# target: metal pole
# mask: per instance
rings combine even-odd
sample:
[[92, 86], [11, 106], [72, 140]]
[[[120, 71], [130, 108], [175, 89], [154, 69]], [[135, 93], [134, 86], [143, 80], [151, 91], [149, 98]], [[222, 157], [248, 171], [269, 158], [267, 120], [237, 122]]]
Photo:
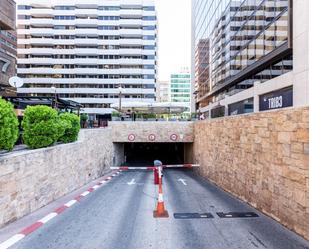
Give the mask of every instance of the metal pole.
[[122, 109], [121, 105], [121, 101], [122, 95], [120, 91], [119, 94], [119, 110], [121, 114], [121, 109]]
[[55, 100], [55, 109], [57, 109], [57, 98], [56, 87], [55, 89], [55, 96], [54, 94]]

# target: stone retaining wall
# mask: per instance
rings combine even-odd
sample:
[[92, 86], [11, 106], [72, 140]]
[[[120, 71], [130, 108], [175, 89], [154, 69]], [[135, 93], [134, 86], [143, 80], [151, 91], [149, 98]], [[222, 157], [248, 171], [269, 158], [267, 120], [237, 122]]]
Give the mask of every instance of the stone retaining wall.
[[115, 154], [121, 155], [121, 148], [111, 142], [111, 128], [105, 129], [81, 130], [78, 142], [68, 144], [64, 144], [42, 149], [13, 152], [5, 156], [0, 157], [0, 227], [8, 223], [34, 211], [56, 199], [103, 175], [109, 168], [113, 164], [117, 165], [121, 163], [122, 157], [114, 157]]
[[194, 155], [196, 162], [201, 163], [200, 174], [209, 179], [222, 188], [250, 204], [306, 238], [309, 239], [309, 108], [288, 109], [205, 121], [195, 122], [195, 129]]

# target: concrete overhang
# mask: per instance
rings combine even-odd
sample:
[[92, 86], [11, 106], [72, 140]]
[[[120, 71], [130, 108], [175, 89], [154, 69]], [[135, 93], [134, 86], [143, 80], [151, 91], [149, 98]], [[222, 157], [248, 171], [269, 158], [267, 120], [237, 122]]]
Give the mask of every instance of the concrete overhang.
[[118, 121], [116, 122], [109, 122], [109, 125], [112, 129], [112, 141], [118, 143], [135, 143], [139, 142], [144, 143], [194, 143], [194, 126], [193, 122], [167, 121], [134, 121]]

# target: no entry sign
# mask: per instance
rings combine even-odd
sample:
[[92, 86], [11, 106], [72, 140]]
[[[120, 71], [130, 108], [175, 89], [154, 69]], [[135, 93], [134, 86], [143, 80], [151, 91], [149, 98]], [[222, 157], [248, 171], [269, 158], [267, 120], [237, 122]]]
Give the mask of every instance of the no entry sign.
[[176, 134], [171, 134], [170, 136], [170, 140], [175, 141], [178, 139], [178, 135]]
[[128, 137], [129, 142], [130, 141], [134, 141], [135, 139], [135, 135], [133, 134], [129, 134]]
[[148, 137], [149, 141], [155, 141], [156, 137], [155, 134], [150, 134]]

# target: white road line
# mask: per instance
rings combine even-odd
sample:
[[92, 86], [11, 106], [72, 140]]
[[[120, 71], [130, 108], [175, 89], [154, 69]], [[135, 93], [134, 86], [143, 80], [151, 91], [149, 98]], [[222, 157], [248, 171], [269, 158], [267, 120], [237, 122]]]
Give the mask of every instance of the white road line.
[[180, 179], [182, 178], [178, 179], [178, 181], [182, 182], [184, 186], [185, 185], [186, 187], [187, 184], [184, 179]]
[[93, 185], [95, 186], [91, 187], [95, 190], [99, 188], [101, 186], [97, 185]]
[[9, 239], [0, 244], [0, 249], [6, 249], [10, 247], [14, 244], [17, 243], [17, 242], [25, 237], [25, 235], [21, 234], [17, 234], [13, 236]]
[[132, 185], [136, 184], [134, 177], [130, 182], [127, 182], [128, 185]]
[[70, 201], [65, 204], [63, 204], [67, 207], [69, 207], [73, 205], [77, 202], [76, 200], [72, 200]]
[[108, 182], [105, 180], [100, 181], [101, 184], [106, 184]]
[[81, 196], [85, 196], [89, 194], [91, 192], [88, 191], [86, 191], [82, 193]]
[[45, 224], [46, 223], [53, 218], [58, 215], [57, 213], [53, 212], [47, 215], [38, 221]]

